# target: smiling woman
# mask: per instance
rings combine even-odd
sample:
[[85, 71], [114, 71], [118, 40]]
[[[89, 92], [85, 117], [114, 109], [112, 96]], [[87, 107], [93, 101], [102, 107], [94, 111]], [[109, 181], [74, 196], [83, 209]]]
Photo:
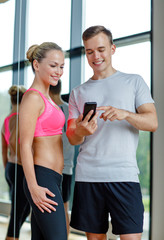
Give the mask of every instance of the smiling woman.
[[49, 95], [49, 88], [50, 84], [55, 86], [63, 73], [64, 59], [64, 55], [62, 49], [57, 44], [50, 42], [46, 42], [39, 45], [32, 45], [27, 52], [27, 57], [31, 63], [35, 75], [34, 80], [30, 88], [25, 92], [20, 109], [19, 123], [20, 121], [20, 150], [22, 159], [22, 163], [26, 179], [24, 185], [26, 195], [32, 207], [32, 218], [31, 222], [32, 228], [32, 236], [36, 239], [43, 239], [47, 240], [56, 239], [67, 240], [66, 225], [64, 207], [61, 194], [60, 186], [62, 179], [62, 173], [64, 161], [63, 159], [62, 138], [62, 127], [64, 126], [65, 118], [63, 113], [51, 99]]

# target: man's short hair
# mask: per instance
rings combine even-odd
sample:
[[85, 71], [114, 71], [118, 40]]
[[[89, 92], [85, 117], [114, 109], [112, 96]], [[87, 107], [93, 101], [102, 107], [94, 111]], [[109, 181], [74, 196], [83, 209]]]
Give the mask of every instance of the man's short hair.
[[92, 26], [86, 29], [83, 33], [82, 37], [83, 41], [86, 41], [91, 38], [95, 36], [100, 33], [104, 33], [109, 39], [110, 44], [112, 45], [113, 43], [113, 39], [112, 34], [110, 30], [105, 28], [106, 27], [99, 25], [95, 25], [97, 26]]

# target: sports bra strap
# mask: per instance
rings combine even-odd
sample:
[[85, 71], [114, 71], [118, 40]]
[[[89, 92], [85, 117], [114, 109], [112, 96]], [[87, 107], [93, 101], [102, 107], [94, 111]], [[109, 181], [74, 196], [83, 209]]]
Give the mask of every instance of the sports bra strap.
[[46, 99], [48, 101], [44, 95], [38, 90], [33, 88], [29, 88], [25, 93], [29, 91], [35, 91], [39, 93], [43, 99]]

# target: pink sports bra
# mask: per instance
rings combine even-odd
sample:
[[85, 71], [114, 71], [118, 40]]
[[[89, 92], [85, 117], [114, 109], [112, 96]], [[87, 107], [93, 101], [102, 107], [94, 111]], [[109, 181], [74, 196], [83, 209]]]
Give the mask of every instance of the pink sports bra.
[[7, 143], [9, 145], [10, 134], [9, 125], [9, 121], [11, 117], [18, 114], [17, 112], [10, 114], [9, 116], [5, 118], [4, 122], [5, 132], [4, 136]]
[[[64, 125], [65, 121], [65, 116], [60, 108], [58, 109], [52, 105], [42, 93], [36, 89], [30, 88], [25, 93], [29, 91], [34, 91], [38, 92], [44, 101], [45, 105], [45, 107], [44, 111], [38, 118], [36, 124], [35, 130], [34, 137], [49, 136], [57, 135], [62, 134], [62, 129]], [[58, 107], [56, 104], [55, 105]]]

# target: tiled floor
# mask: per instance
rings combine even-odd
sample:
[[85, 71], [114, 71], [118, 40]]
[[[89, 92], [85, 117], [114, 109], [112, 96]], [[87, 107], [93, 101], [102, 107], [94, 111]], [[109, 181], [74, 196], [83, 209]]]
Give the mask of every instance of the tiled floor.
[[[0, 217], [0, 240], [5, 240], [6, 232], [7, 230], [8, 218], [1, 216]], [[20, 237], [19, 239], [22, 240], [30, 240], [30, 235], [31, 237], [30, 230], [30, 224], [28, 223], [24, 223], [21, 230]], [[86, 240], [86, 237], [82, 235], [70, 233], [69, 238], [69, 240]]]

